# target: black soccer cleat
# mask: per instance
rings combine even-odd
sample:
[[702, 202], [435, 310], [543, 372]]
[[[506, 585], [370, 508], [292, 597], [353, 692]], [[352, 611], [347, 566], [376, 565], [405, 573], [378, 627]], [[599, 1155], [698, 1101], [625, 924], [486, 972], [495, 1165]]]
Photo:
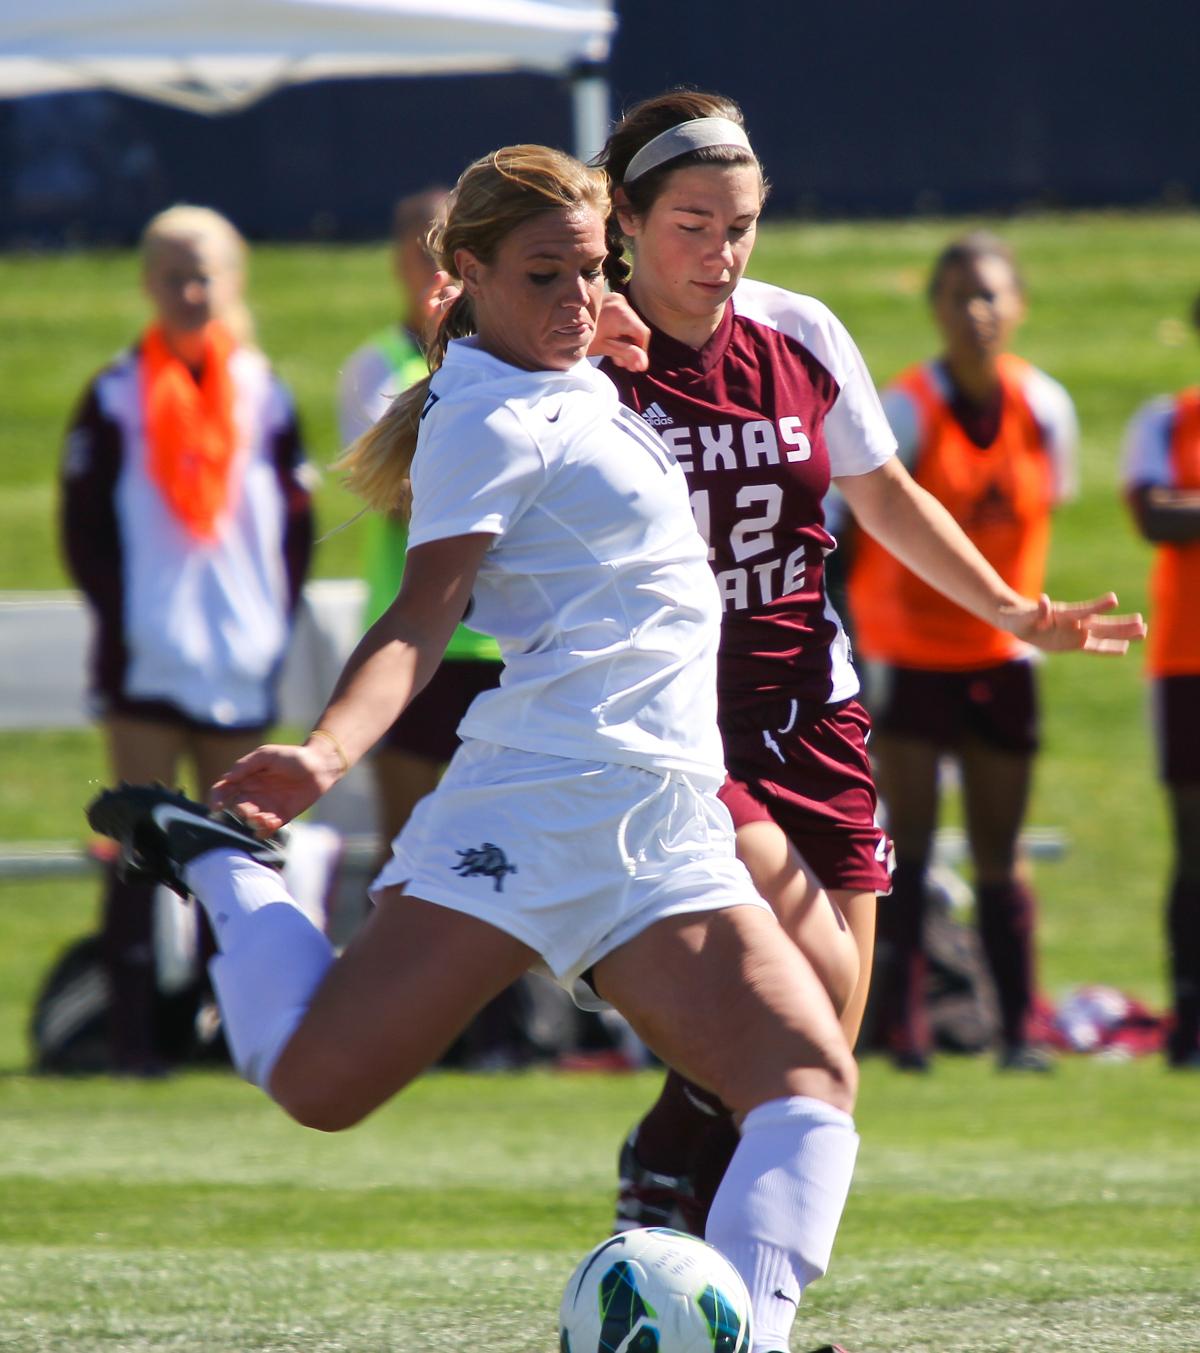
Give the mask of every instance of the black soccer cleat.
[[86, 817], [92, 829], [117, 841], [121, 847], [123, 864], [187, 897], [190, 893], [181, 873], [187, 863], [207, 851], [224, 846], [240, 850], [259, 862], [278, 869], [284, 862], [284, 845], [279, 835], [260, 839], [240, 817], [228, 810], [213, 811], [162, 785], [122, 785], [103, 791], [88, 807]]
[[703, 1226], [696, 1230], [695, 1197], [692, 1180], [686, 1175], [668, 1175], [650, 1170], [640, 1163], [635, 1152], [636, 1128], [622, 1145], [619, 1155], [619, 1179], [618, 1198], [613, 1230], [615, 1234], [644, 1227], [663, 1227], [702, 1237]]

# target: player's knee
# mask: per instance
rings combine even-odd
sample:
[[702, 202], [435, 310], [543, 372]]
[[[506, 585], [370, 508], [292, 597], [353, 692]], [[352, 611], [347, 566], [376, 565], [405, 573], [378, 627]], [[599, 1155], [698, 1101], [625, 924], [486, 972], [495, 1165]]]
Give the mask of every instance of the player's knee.
[[383, 1100], [380, 1096], [369, 1094], [363, 1085], [348, 1083], [344, 1075], [321, 1073], [318, 1067], [300, 1065], [285, 1054], [273, 1070], [267, 1087], [270, 1095], [291, 1118], [302, 1126], [318, 1131], [330, 1133], [344, 1131], [358, 1124]]
[[365, 1115], [353, 1111], [352, 1107], [345, 1099], [317, 1084], [298, 1082], [277, 1068], [269, 1084], [269, 1093], [289, 1117], [302, 1126], [321, 1132], [338, 1132], [353, 1126]]
[[859, 1080], [858, 1064], [848, 1046], [830, 1057], [828, 1066], [825, 1070], [828, 1082], [827, 1094], [817, 1096], [844, 1112], [852, 1114], [856, 1103]]
[[713, 1088], [736, 1113], [745, 1113], [759, 1105], [776, 1099], [797, 1096], [813, 1098], [849, 1114], [854, 1112], [858, 1087], [858, 1067], [848, 1045], [830, 1040], [823, 1046], [806, 1045], [801, 1054], [773, 1073], [748, 1077], [740, 1072], [732, 1073], [725, 1085], [715, 1083]]
[[801, 1068], [793, 1077], [793, 1083], [799, 1087], [790, 1092], [811, 1096], [849, 1114], [854, 1112], [857, 1096], [859, 1080], [858, 1066], [848, 1045], [838, 1044], [825, 1050], [820, 1065], [810, 1068]]

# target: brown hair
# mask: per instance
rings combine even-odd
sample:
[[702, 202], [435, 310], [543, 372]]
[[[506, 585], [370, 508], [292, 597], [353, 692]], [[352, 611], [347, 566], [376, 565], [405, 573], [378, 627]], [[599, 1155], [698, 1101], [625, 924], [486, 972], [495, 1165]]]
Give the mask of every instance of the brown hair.
[[[679, 88], [642, 101], [626, 111], [593, 163], [607, 171], [611, 193], [621, 187], [631, 212], [641, 217], [650, 211], [672, 173], [681, 168], [707, 164], [756, 166], [762, 181], [763, 200], [770, 189], [761, 165], [754, 153], [737, 146], [715, 146], [686, 151], [638, 177], [632, 184], [624, 184], [624, 177], [631, 160], [646, 144], [672, 127], [701, 118], [722, 117], [744, 127], [744, 118], [739, 104], [723, 95]], [[632, 271], [623, 258], [624, 239], [615, 210], [610, 213], [607, 223], [608, 258], [604, 271], [610, 284], [619, 284], [629, 279]]]
[[1024, 280], [1013, 249], [1005, 240], [987, 230], [976, 230], [949, 242], [938, 255], [932, 267], [927, 288], [927, 296], [930, 302], [934, 301], [947, 273], [951, 268], [971, 265], [983, 259], [997, 259], [1007, 264], [1020, 295], [1025, 296]]
[[418, 236], [428, 251], [428, 238], [432, 228], [444, 206], [449, 190], [443, 186], [435, 185], [401, 198], [394, 204], [392, 215], [392, 239], [394, 244], [402, 244], [414, 236]]
[[[455, 252], [465, 248], [486, 264], [492, 261], [505, 238], [516, 228], [540, 212], [590, 206], [604, 218], [611, 205], [603, 175], [560, 151], [538, 145], [517, 145], [500, 149], [472, 163], [460, 177], [429, 237], [430, 252], [438, 267], [457, 279]], [[334, 466], [344, 472], [347, 486], [376, 510], [407, 514], [411, 505], [410, 473], [421, 412], [428, 398], [429, 378], [424, 378], [399, 395], [379, 421], [345, 450]], [[464, 289], [445, 311], [427, 354], [431, 374], [442, 364], [450, 340], [477, 332], [473, 307]]]

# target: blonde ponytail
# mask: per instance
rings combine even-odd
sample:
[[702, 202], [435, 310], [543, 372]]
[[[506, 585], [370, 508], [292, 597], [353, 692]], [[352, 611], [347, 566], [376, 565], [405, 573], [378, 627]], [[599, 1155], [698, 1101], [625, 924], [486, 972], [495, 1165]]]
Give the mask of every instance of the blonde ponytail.
[[333, 468], [342, 472], [345, 486], [375, 511], [398, 514], [407, 520], [411, 509], [411, 467], [416, 445], [421, 413], [427, 401], [432, 374], [440, 367], [451, 339], [475, 333], [472, 307], [465, 293], [460, 293], [444, 314], [427, 353], [430, 375], [417, 381], [397, 396], [382, 417], [350, 445], [335, 462]]

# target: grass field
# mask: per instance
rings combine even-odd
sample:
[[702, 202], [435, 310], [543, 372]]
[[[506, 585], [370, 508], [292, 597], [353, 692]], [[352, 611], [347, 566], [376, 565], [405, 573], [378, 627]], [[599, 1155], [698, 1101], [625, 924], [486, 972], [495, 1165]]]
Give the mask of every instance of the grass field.
[[[159, 1084], [42, 1081], [25, 1076], [24, 1024], [34, 987], [56, 949], [94, 923], [93, 881], [0, 882], [0, 1349], [3, 1353], [248, 1350], [551, 1353], [557, 1291], [579, 1254], [604, 1232], [618, 1140], [653, 1089], [650, 1077], [434, 1076], [345, 1138], [320, 1138], [294, 1127], [253, 1092], [221, 1073], [196, 1073]], [[806, 1300], [794, 1349], [837, 1340], [856, 1352], [1200, 1349], [1200, 1184], [1195, 1166], [1200, 1080], [1149, 1060], [1122, 1064], [1072, 1059], [1052, 1079], [1004, 1079], [985, 1061], [942, 1059], [930, 1078], [904, 1078], [877, 1061], [863, 1068], [860, 1168], [831, 1274]], [[1084, 432], [1082, 497], [1060, 515], [1051, 566], [1055, 594], [1079, 597], [1113, 585], [1130, 607], [1144, 605], [1147, 558], [1120, 506], [1115, 483], [1123, 422], [1146, 396], [1194, 381], [1200, 362], [1183, 320], [1200, 278], [1200, 218], [1186, 215], [1021, 218], [1003, 225], [1023, 256], [1033, 307], [1019, 350], [1064, 381], [1077, 400]], [[1046, 744], [1032, 819], [1068, 833], [1067, 858], [1038, 867], [1043, 985], [1052, 996], [1075, 982], [1107, 981], [1162, 1006], [1160, 901], [1168, 847], [1147, 741], [1139, 663], [1060, 658], [1045, 665]], [[66, 410], [91, 371], [136, 332], [142, 313], [129, 254], [0, 257], [0, 590], [64, 586], [53, 543], [54, 470]], [[753, 274], [823, 296], [847, 322], [881, 382], [933, 344], [920, 293], [929, 259], [952, 227], [927, 223], [773, 227], [763, 232]], [[331, 458], [333, 376], [348, 350], [390, 316], [382, 248], [257, 249], [251, 287], [263, 342], [296, 392], [317, 462]], [[93, 733], [0, 733], [0, 842], [81, 837], [80, 806], [104, 770]], [[316, 567], [323, 577], [355, 573], [360, 542], [353, 526], [323, 544]], [[319, 498], [323, 530], [349, 518], [352, 502], [328, 478]]]

